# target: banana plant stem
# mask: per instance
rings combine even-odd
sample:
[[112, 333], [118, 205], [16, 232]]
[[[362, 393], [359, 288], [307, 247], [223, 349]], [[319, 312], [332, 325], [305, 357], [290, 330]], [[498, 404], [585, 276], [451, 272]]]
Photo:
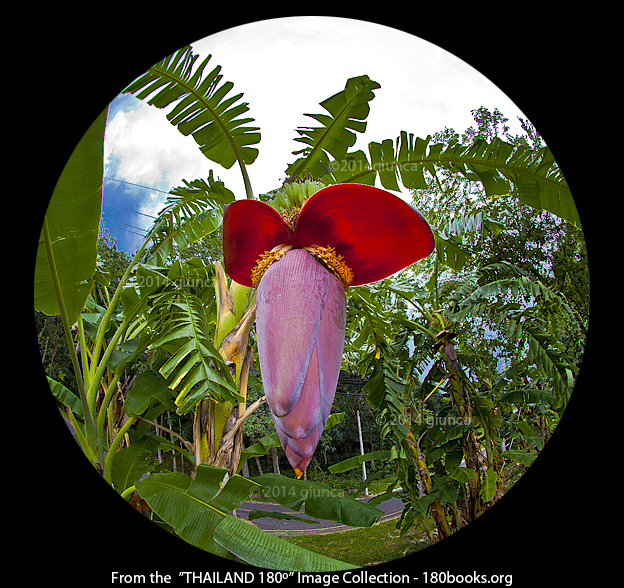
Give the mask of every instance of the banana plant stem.
[[241, 157], [239, 157], [238, 160], [242, 175], [245, 187], [246, 195], [246, 199], [254, 199], [254, 196], [250, 180], [247, 171], [246, 167]]
[[125, 500], [126, 500], [136, 491], [136, 487], [137, 486], [133, 485], [124, 490], [121, 494], [121, 497]]
[[123, 371], [115, 374], [112, 381], [107, 389], [97, 417], [97, 425], [98, 435], [100, 439], [103, 439], [104, 424], [107, 411], [109, 405]]
[[92, 355], [92, 360], [90, 374], [91, 383], [97, 385], [96, 378], [98, 370], [100, 379], [102, 375], [104, 366], [98, 364], [101, 352], [104, 342], [104, 336], [107, 330], [110, 318], [115, 310], [123, 289], [133, 270], [140, 260], [144, 253], [151, 236], [160, 229], [165, 219], [154, 225], [135, 254], [123, 275], [108, 306], [107, 310], [99, 325]]
[[104, 477], [108, 484], [111, 484], [112, 480], [112, 467], [116, 451], [125, 435], [138, 419], [138, 415], [132, 415], [128, 420], [121, 428], [113, 440], [108, 450], [105, 460], [104, 473]]

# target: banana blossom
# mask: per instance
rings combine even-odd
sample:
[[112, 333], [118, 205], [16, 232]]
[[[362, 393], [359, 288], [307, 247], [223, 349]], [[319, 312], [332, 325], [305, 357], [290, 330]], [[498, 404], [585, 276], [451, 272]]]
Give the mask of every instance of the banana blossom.
[[401, 199], [386, 191], [369, 186], [349, 183], [324, 187], [307, 198], [301, 206], [280, 212], [265, 202], [254, 200], [238, 200], [225, 207], [223, 222], [224, 269], [234, 281], [249, 287], [256, 287], [256, 325], [259, 361], [265, 394], [283, 449], [298, 479], [308, 466], [329, 415], [339, 376], [346, 329], [346, 290], [350, 287], [378, 281], [427, 256], [434, 250], [434, 239], [430, 227], [420, 213]]

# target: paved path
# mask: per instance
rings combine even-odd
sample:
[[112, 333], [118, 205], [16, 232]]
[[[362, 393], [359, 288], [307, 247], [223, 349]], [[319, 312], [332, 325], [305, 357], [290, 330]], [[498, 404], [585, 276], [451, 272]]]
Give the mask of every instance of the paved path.
[[[249, 501], [243, 503], [236, 511], [236, 515], [247, 520], [250, 510], [257, 510], [287, 513], [309, 521], [317, 521], [313, 523], [306, 523], [301, 521], [276, 519], [269, 517], [263, 517], [252, 520], [257, 527], [278, 536], [288, 536], [310, 534], [320, 534], [331, 533], [349, 530], [354, 528], [336, 522], [312, 518], [304, 514], [305, 504], [298, 513], [288, 508], [277, 504], [262, 502]], [[402, 502], [396, 497], [377, 505], [378, 509], [385, 513], [377, 522], [381, 522], [397, 518], [402, 513], [403, 507]], [[368, 501], [372, 496], [362, 500]]]

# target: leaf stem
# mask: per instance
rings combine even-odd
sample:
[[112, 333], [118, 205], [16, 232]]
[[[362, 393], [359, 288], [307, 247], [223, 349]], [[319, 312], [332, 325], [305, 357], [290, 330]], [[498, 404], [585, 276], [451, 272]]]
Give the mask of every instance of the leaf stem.
[[121, 428], [113, 440], [108, 450], [105, 460], [104, 473], [104, 477], [108, 484], [112, 484], [112, 466], [116, 452], [121, 442], [125, 435], [134, 424], [139, 417], [136, 415], [132, 415], [128, 420]]
[[115, 374], [111, 383], [106, 391], [105, 396], [100, 407], [100, 410], [97, 417], [97, 425], [98, 435], [103, 438], [104, 423], [107, 410], [114, 392], [116, 388], [123, 371], [119, 371], [121, 372]]
[[141, 258], [153, 234], [160, 229], [165, 219], [155, 224], [145, 238], [143, 242], [125, 271], [109, 304], [106, 312], [99, 325], [93, 350], [90, 374], [91, 386], [88, 394], [93, 395], [103, 374], [105, 368], [105, 364], [104, 358], [107, 361], [121, 335], [123, 329], [126, 329], [132, 317], [128, 316], [117, 330], [111, 341], [101, 364], [97, 367], [104, 341], [104, 336], [107, 330], [109, 321], [118, 303], [123, 289], [133, 270]]
[[121, 498], [125, 500], [127, 500], [130, 496], [132, 494], [136, 491], [136, 487], [137, 486], [133, 485], [124, 490], [121, 494]]
[[87, 347], [83, 323], [82, 314], [80, 314], [77, 322], [79, 335], [79, 339], [81, 354], [82, 371], [84, 382], [84, 387], [87, 391], [90, 387], [89, 372], [89, 365], [88, 358]]
[[254, 199], [254, 196], [251, 184], [245, 164], [241, 155], [240, 157], [237, 153], [237, 157], [243, 178], [246, 194], [246, 199]]

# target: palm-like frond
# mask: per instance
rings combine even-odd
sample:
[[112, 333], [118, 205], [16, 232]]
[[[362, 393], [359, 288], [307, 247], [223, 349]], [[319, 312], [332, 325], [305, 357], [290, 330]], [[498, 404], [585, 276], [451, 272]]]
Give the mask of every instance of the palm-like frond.
[[336, 160], [340, 161], [344, 158], [349, 147], [353, 147], [357, 136], [351, 131], [364, 132], [366, 128], [366, 119], [370, 110], [369, 103], [374, 97], [373, 90], [379, 88], [379, 84], [365, 75], [348, 79], [345, 89], [320, 103], [330, 114], [305, 114], [319, 123], [320, 127], [300, 127], [296, 130], [300, 136], [294, 140], [307, 145], [301, 150], [292, 153], [303, 155], [289, 166], [285, 172], [290, 176], [302, 175], [307, 172], [315, 178], [323, 177], [331, 171], [328, 153]]
[[160, 366], [158, 371], [167, 381], [169, 387], [177, 393], [176, 403], [179, 413], [183, 414], [194, 408], [199, 401], [209, 398], [237, 403], [242, 400], [232, 374], [210, 339], [210, 330], [209, 321], [205, 315], [202, 301], [196, 296], [182, 288], [172, 288], [155, 295], [149, 323], [151, 330], [156, 333], [150, 344], [150, 348], [159, 348], [167, 352], [167, 358]]
[[428, 187], [424, 172], [436, 179], [437, 170], [446, 170], [462, 175], [467, 179], [481, 182], [488, 196], [506, 196], [514, 190], [520, 201], [540, 210], [547, 210], [580, 228], [581, 222], [568, 185], [549, 148], [545, 147], [536, 151], [522, 145], [516, 146], [496, 138], [491, 143], [480, 139], [468, 146], [456, 143], [445, 146], [441, 143], [429, 145], [431, 137], [423, 139], [403, 131], [396, 141], [388, 139], [380, 143], [372, 142], [368, 145], [370, 158], [361, 150], [348, 154], [342, 159], [337, 159], [330, 164], [331, 174], [323, 179], [324, 183], [345, 182], [354, 182], [373, 185], [378, 175], [383, 188], [399, 191], [399, 179], [406, 189], [423, 189]]
[[247, 102], [240, 102], [243, 93], [228, 96], [233, 87], [233, 82], [222, 83], [221, 66], [217, 66], [204, 77], [204, 71], [210, 59], [210, 55], [194, 70], [198, 55], [193, 55], [191, 47], [185, 47], [156, 64], [126, 88], [123, 93], [133, 93], [140, 99], [149, 98], [148, 103], [162, 109], [176, 102], [175, 107], [167, 114], [167, 118], [184, 135], [192, 135], [206, 157], [228, 169], [238, 160], [245, 176], [245, 165], [252, 164], [258, 154], [258, 149], [249, 146], [259, 143], [260, 135], [258, 127], [246, 126], [255, 119], [240, 116], [249, 111]]
[[200, 179], [189, 182], [183, 179], [185, 186], [172, 189], [166, 201], [166, 205], [160, 212], [152, 230], [151, 238], [152, 244], [147, 253], [147, 259], [153, 259], [156, 265], [163, 265], [165, 260], [172, 251], [174, 242], [181, 249], [214, 231], [221, 225], [224, 205], [234, 201], [235, 197], [233, 193], [224, 186], [223, 182], [214, 180], [211, 170], [207, 181]]

